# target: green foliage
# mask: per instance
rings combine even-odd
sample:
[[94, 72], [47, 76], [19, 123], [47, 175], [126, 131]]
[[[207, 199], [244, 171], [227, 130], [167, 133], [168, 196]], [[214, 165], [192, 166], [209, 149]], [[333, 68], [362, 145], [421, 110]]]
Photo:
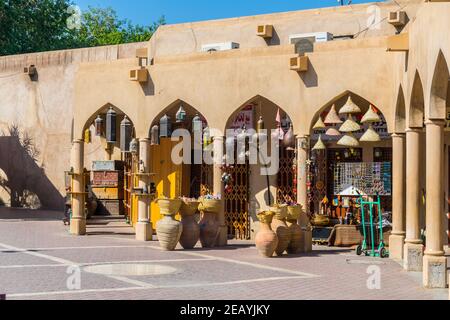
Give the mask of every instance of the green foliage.
[[119, 19], [114, 9], [110, 8], [94, 8], [90, 7], [87, 11], [82, 13], [80, 29], [68, 29], [67, 21], [73, 14], [67, 10], [72, 4], [70, 0], [0, 0], [0, 55], [4, 55], [74, 48], [87, 47], [145, 41], [149, 40], [159, 25], [166, 24], [163, 16], [158, 21], [148, 26], [134, 25], [130, 21]]

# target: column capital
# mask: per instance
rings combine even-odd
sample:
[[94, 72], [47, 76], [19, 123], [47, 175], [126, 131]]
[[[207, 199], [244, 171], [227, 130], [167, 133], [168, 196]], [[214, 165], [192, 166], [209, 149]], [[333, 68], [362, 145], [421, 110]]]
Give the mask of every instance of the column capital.
[[430, 125], [445, 126], [447, 122], [445, 121], [447, 120], [441, 119], [428, 119], [424, 122], [426, 126]]
[[84, 145], [84, 140], [80, 139], [75, 139], [71, 142], [74, 144], [77, 143], [81, 143], [79, 144], [83, 143]]
[[423, 132], [423, 128], [417, 127], [409, 127], [411, 128], [407, 128], [405, 131], [406, 133], [411, 132], [419, 132], [417, 133]]
[[151, 143], [151, 142], [150, 138], [136, 138], [139, 142], [150, 143]]
[[395, 138], [404, 138], [406, 134], [404, 133], [394, 133], [390, 135], [392, 136], [390, 137]]
[[218, 140], [219, 142], [219, 140], [224, 141], [225, 139], [225, 137], [220, 135], [218, 136], [213, 136], [212, 139], [214, 141]]

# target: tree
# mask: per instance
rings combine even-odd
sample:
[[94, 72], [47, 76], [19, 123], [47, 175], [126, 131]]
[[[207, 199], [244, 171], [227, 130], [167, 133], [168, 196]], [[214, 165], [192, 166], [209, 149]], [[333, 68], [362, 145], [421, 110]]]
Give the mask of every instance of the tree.
[[106, 45], [116, 44], [149, 40], [158, 26], [165, 23], [164, 16], [156, 22], [147, 26], [136, 25], [127, 20], [120, 20], [113, 8], [90, 8], [81, 15], [81, 29], [69, 29], [67, 21], [74, 14], [67, 9], [72, 5], [71, 0], [0, 0], [0, 55], [5, 55], [34, 52]]

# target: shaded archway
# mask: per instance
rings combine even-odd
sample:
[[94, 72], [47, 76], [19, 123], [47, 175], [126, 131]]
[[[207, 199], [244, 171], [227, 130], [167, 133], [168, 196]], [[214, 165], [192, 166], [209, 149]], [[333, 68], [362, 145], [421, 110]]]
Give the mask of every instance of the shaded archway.
[[450, 75], [447, 62], [441, 50], [439, 52], [434, 72], [431, 89], [429, 117], [431, 119], [446, 119], [446, 114], [447, 106], [449, 102], [448, 95], [449, 97], [449, 92], [448, 88]]
[[[392, 142], [389, 132], [387, 122], [379, 106], [376, 106], [365, 98], [350, 91], [346, 91], [331, 100], [319, 109], [310, 123], [310, 161], [308, 180], [309, 189], [308, 196], [308, 202], [311, 214], [321, 214], [333, 219], [344, 221], [349, 215], [355, 223], [360, 219], [357, 203], [358, 193], [365, 194], [373, 197], [378, 192], [381, 197], [383, 210], [390, 211], [392, 204], [391, 168], [392, 164]], [[380, 176], [373, 176], [373, 172], [384, 174], [387, 178], [380, 186], [379, 190], [375, 190], [375, 184], [364, 184], [369, 179], [380, 181]], [[367, 177], [362, 177], [361, 172], [367, 172]]]
[[[225, 214], [229, 235], [239, 239], [249, 239], [257, 229], [252, 224], [257, 221], [256, 214], [261, 211], [276, 203], [297, 202], [297, 192], [295, 162], [296, 157], [295, 148], [295, 139], [293, 135], [293, 121], [283, 109], [272, 101], [260, 95], [256, 95], [239, 106], [227, 119], [225, 129], [226, 137], [227, 159], [232, 158], [234, 162], [225, 166], [226, 174], [231, 177], [231, 182], [227, 183], [225, 190], [225, 204], [226, 210]], [[247, 140], [256, 143], [253, 134], [260, 129], [265, 129], [268, 138], [267, 153], [261, 149], [248, 147], [246, 156], [242, 157], [242, 153], [238, 144], [246, 128]], [[280, 148], [272, 150], [271, 136], [277, 133], [291, 136], [292, 145], [283, 144], [287, 139], [280, 141]], [[247, 156], [257, 149], [258, 153], [253, 161]], [[266, 164], [261, 163], [262, 158], [268, 160]], [[276, 167], [276, 171], [270, 170]]]
[[409, 121], [408, 126], [411, 128], [422, 128], [424, 125], [424, 110], [425, 106], [424, 99], [424, 94], [422, 82], [418, 71], [416, 71], [413, 84], [411, 93], [411, 97], [409, 111], [409, 118], [408, 116]]
[[402, 133], [405, 132], [406, 126], [406, 109], [405, 98], [402, 86], [400, 86], [399, 89], [398, 93], [396, 106], [395, 113], [394, 132], [398, 133]]

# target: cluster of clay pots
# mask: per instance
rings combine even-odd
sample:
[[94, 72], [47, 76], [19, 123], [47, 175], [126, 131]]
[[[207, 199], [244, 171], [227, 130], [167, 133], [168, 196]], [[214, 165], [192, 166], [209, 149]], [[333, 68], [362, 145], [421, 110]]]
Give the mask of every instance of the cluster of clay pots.
[[[201, 199], [197, 200], [185, 199], [175, 199], [161, 198], [156, 201], [160, 209], [161, 214], [164, 216], [161, 220], [157, 222], [156, 230], [161, 249], [168, 251], [174, 251], [178, 243], [185, 249], [193, 249], [199, 240], [203, 248], [209, 248], [214, 247], [219, 233], [219, 224], [217, 220], [217, 215], [220, 211], [221, 207], [221, 200], [215, 199]], [[195, 215], [199, 210], [202, 217], [198, 224], [195, 218]], [[175, 215], [179, 212], [182, 218], [180, 222], [175, 219]]]
[[269, 211], [262, 212], [257, 215], [260, 222], [260, 230], [256, 236], [256, 247], [260, 254], [265, 257], [281, 256], [286, 252], [289, 254], [297, 254], [301, 252], [303, 248], [302, 241], [302, 229], [297, 222], [302, 213], [302, 209], [301, 205], [295, 205], [291, 206], [285, 205], [278, 205], [270, 207]]

